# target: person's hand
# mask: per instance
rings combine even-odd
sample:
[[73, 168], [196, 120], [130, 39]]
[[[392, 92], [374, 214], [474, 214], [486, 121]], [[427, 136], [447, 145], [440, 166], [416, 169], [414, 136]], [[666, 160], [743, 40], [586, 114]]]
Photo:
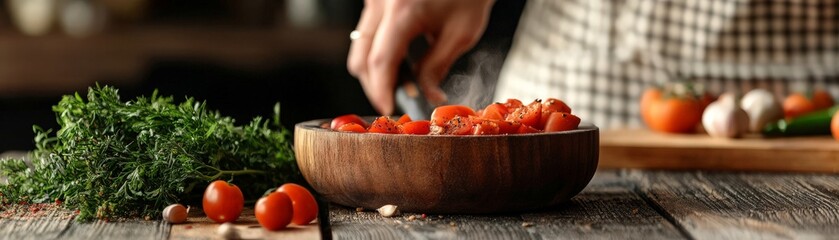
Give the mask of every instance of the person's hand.
[[431, 103], [436, 105], [446, 102], [446, 95], [438, 86], [455, 60], [475, 45], [485, 29], [490, 10], [494, 0], [367, 0], [355, 32], [360, 35], [354, 37], [349, 53], [347, 65], [350, 73], [359, 79], [366, 95], [378, 112], [384, 115], [391, 115], [394, 107], [393, 96], [400, 62], [405, 58], [410, 41], [421, 35], [425, 35], [430, 47], [416, 67], [418, 71], [417, 81], [420, 88]]

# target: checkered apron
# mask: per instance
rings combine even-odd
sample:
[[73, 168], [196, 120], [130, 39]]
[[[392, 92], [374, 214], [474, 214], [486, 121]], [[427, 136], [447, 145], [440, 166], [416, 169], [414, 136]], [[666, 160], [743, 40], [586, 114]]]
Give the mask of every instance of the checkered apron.
[[502, 101], [508, 98], [530, 99], [552, 97], [560, 98], [572, 107], [576, 115], [603, 128], [642, 126], [638, 101], [645, 88], [680, 79], [693, 79], [711, 93], [719, 94], [724, 91], [733, 91], [742, 94], [753, 88], [766, 88], [780, 97], [794, 91], [804, 91], [810, 88], [825, 88], [836, 98], [839, 91], [839, 0], [791, 0], [685, 0], [677, 1], [655, 0], [619, 1], [597, 0], [531, 0], [525, 9], [510, 52], [499, 77], [495, 98]]

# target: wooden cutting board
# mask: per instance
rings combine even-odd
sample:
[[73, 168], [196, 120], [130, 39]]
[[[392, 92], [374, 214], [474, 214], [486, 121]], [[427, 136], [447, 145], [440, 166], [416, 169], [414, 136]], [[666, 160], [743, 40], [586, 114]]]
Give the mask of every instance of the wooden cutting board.
[[750, 171], [807, 172], [839, 173], [839, 143], [830, 136], [819, 136], [776, 138], [765, 138], [758, 135], [747, 136], [741, 139], [727, 139], [713, 138], [705, 134], [664, 134], [642, 129], [616, 130], [601, 131], [599, 168], [634, 168], [688, 170], [692, 169]]

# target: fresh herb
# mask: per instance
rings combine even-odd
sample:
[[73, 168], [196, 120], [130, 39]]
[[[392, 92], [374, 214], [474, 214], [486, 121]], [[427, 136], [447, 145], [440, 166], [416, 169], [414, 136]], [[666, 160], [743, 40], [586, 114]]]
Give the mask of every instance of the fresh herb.
[[141, 97], [125, 102], [121, 101], [117, 89], [97, 86], [89, 89], [86, 100], [78, 94], [65, 96], [53, 107], [60, 129], [56, 133], [34, 126], [36, 148], [32, 154], [32, 169], [21, 159], [0, 160], [0, 175], [7, 176], [7, 182], [0, 185], [0, 200], [4, 204], [23, 202], [49, 202], [62, 199], [66, 208], [80, 210], [77, 219], [84, 221], [120, 217], [160, 217], [159, 211], [169, 204], [199, 200], [205, 187], [213, 180], [221, 179], [231, 181], [243, 187], [246, 198], [255, 199], [262, 194], [262, 190], [277, 186], [284, 182], [299, 180], [299, 171], [295, 163], [289, 131], [281, 126], [279, 120], [279, 105], [275, 106], [273, 124], [258, 117], [245, 126], [235, 126], [233, 118], [221, 116], [218, 112], [208, 110], [205, 103], [189, 98], [178, 104], [174, 103], [172, 97], [160, 97], [156, 90], [149, 98]]

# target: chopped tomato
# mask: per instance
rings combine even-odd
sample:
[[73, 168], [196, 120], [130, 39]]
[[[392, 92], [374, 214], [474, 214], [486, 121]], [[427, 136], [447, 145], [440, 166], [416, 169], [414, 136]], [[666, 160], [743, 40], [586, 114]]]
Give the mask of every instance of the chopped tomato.
[[393, 134], [398, 133], [397, 122], [386, 116], [382, 116], [375, 119], [368, 130], [368, 132], [374, 133], [378, 133]]
[[516, 109], [511, 114], [507, 116], [506, 120], [508, 121], [521, 123], [521, 124], [534, 127], [538, 126], [541, 120], [542, 106], [541, 101], [537, 99], [533, 102], [525, 107], [524, 106]]
[[549, 98], [544, 101], [542, 101], [542, 110], [544, 111], [557, 112], [562, 112], [571, 113], [571, 108], [566, 104], [562, 101], [554, 98]]
[[499, 121], [498, 125], [499, 127], [499, 133], [502, 134], [513, 134], [517, 133], [522, 124], [514, 122], [506, 121]]
[[489, 105], [482, 111], [482, 114], [478, 115], [482, 117], [482, 118], [499, 120], [503, 120], [505, 119], [507, 114], [508, 114], [508, 110], [506, 106], [504, 104], [498, 103], [494, 103]]
[[523, 104], [520, 100], [516, 99], [508, 99], [504, 104], [505, 106], [508, 110], [508, 112], [512, 112], [514, 110], [523, 106]]
[[400, 125], [409, 122], [413, 121], [412, 120], [408, 114], [403, 114], [397, 121], [397, 125]]
[[578, 126], [581, 120], [576, 116], [569, 113], [561, 112], [553, 112], [549, 117], [546, 123], [544, 130], [546, 132], [550, 132], [563, 131], [577, 129]]
[[550, 98], [542, 102], [542, 112], [540, 116], [540, 120], [538, 125], [534, 128], [541, 129], [545, 129], [545, 126], [551, 114], [557, 112], [562, 112], [571, 113], [570, 107], [560, 100], [552, 98]]
[[336, 130], [340, 131], [345, 132], [349, 132], [364, 133], [368, 131], [362, 126], [356, 123], [350, 122], [352, 123], [348, 123], [341, 126]]
[[465, 118], [476, 115], [475, 114], [474, 110], [469, 107], [462, 105], [447, 105], [438, 107], [432, 112], [431, 119], [431, 124], [437, 125], [441, 125], [446, 124], [451, 120], [458, 116]]
[[421, 135], [429, 134], [430, 130], [430, 121], [426, 120], [419, 120], [417, 121], [413, 121], [404, 123], [398, 126], [400, 133], [408, 134]]
[[445, 125], [445, 130], [444, 134], [457, 135], [468, 135], [472, 133], [473, 124], [468, 117], [462, 117], [458, 115], [448, 121]]
[[534, 133], [538, 133], [541, 132], [541, 131], [535, 128], [522, 124], [517, 131], [517, 133], [522, 134]]
[[369, 127], [368, 123], [359, 116], [355, 114], [347, 114], [335, 118], [331, 121], [330, 128], [336, 130], [345, 124], [350, 123], [355, 123], [360, 125], [364, 127], [365, 128]]
[[497, 120], [486, 119], [476, 118], [472, 118], [473, 130], [473, 135], [494, 135], [500, 133], [500, 128], [498, 125]]

